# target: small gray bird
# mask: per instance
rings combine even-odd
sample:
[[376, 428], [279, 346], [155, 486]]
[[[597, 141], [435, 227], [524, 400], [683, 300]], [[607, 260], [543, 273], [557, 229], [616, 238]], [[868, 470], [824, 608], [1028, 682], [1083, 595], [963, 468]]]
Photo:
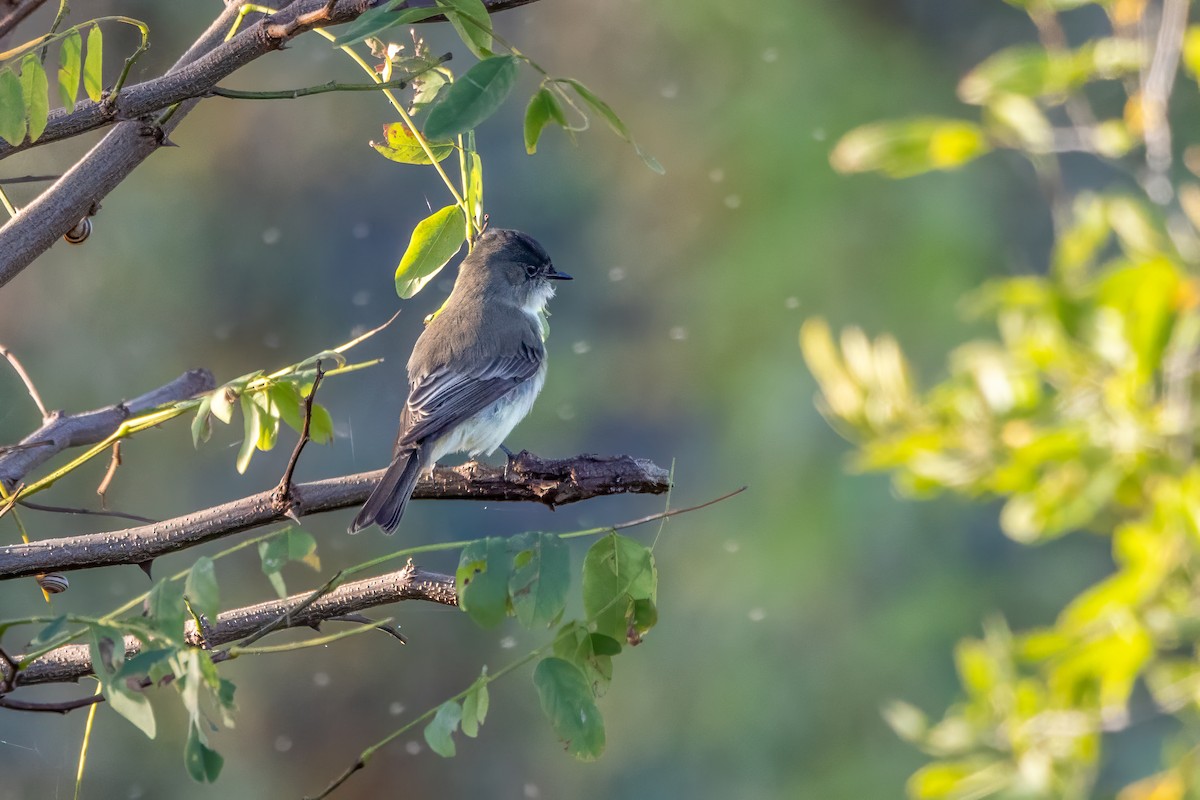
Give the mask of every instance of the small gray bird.
[[403, 410], [391, 465], [350, 526], [350, 534], [377, 523], [389, 535], [396, 529], [421, 472], [431, 471], [443, 455], [466, 451], [472, 456], [492, 453], [530, 410], [543, 385], [547, 368], [540, 315], [555, 291], [552, 280], [571, 280], [571, 276], [556, 270], [544, 249], [529, 235], [511, 230], [489, 229], [482, 233], [462, 263], [452, 292], [442, 312], [429, 323], [416, 342], [408, 363], [409, 393]]

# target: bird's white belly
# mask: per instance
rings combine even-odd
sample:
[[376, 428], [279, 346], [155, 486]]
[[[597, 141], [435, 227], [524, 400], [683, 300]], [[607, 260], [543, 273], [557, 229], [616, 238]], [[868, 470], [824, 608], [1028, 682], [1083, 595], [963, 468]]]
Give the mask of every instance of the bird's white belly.
[[517, 424], [528, 415], [545, 382], [546, 368], [544, 363], [535, 375], [527, 381], [519, 385], [488, 407], [468, 419], [434, 443], [429, 464], [430, 468], [443, 456], [451, 453], [468, 452], [471, 456], [490, 454], [498, 448]]

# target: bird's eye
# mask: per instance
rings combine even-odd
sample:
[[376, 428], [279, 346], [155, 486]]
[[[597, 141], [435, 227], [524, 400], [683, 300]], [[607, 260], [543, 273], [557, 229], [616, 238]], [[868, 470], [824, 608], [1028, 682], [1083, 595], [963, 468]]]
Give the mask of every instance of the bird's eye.
[[534, 278], [538, 274], [539, 270], [538, 266], [532, 265], [528, 265], [525, 269], [525, 273], [528, 278]]

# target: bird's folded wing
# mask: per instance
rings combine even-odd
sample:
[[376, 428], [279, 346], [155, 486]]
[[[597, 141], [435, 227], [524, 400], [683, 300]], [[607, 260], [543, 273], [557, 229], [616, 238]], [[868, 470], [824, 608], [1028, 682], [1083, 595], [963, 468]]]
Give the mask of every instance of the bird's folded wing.
[[517, 386], [533, 377], [542, 365], [544, 353], [540, 348], [523, 344], [518, 353], [494, 359], [466, 370], [451, 370], [441, 367], [422, 377], [412, 386], [402, 418], [401, 430], [396, 446], [398, 450], [437, 438], [498, 400]]

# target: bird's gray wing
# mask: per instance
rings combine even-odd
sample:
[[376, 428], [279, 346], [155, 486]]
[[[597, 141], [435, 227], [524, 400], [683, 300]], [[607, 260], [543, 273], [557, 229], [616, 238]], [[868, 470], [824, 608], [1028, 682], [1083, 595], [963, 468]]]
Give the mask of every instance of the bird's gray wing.
[[472, 416], [486, 408], [520, 384], [534, 377], [544, 361], [544, 349], [524, 341], [517, 352], [463, 369], [451, 370], [443, 366], [417, 378], [410, 388], [410, 393], [402, 416], [400, 432], [396, 445], [397, 451], [437, 438]]

